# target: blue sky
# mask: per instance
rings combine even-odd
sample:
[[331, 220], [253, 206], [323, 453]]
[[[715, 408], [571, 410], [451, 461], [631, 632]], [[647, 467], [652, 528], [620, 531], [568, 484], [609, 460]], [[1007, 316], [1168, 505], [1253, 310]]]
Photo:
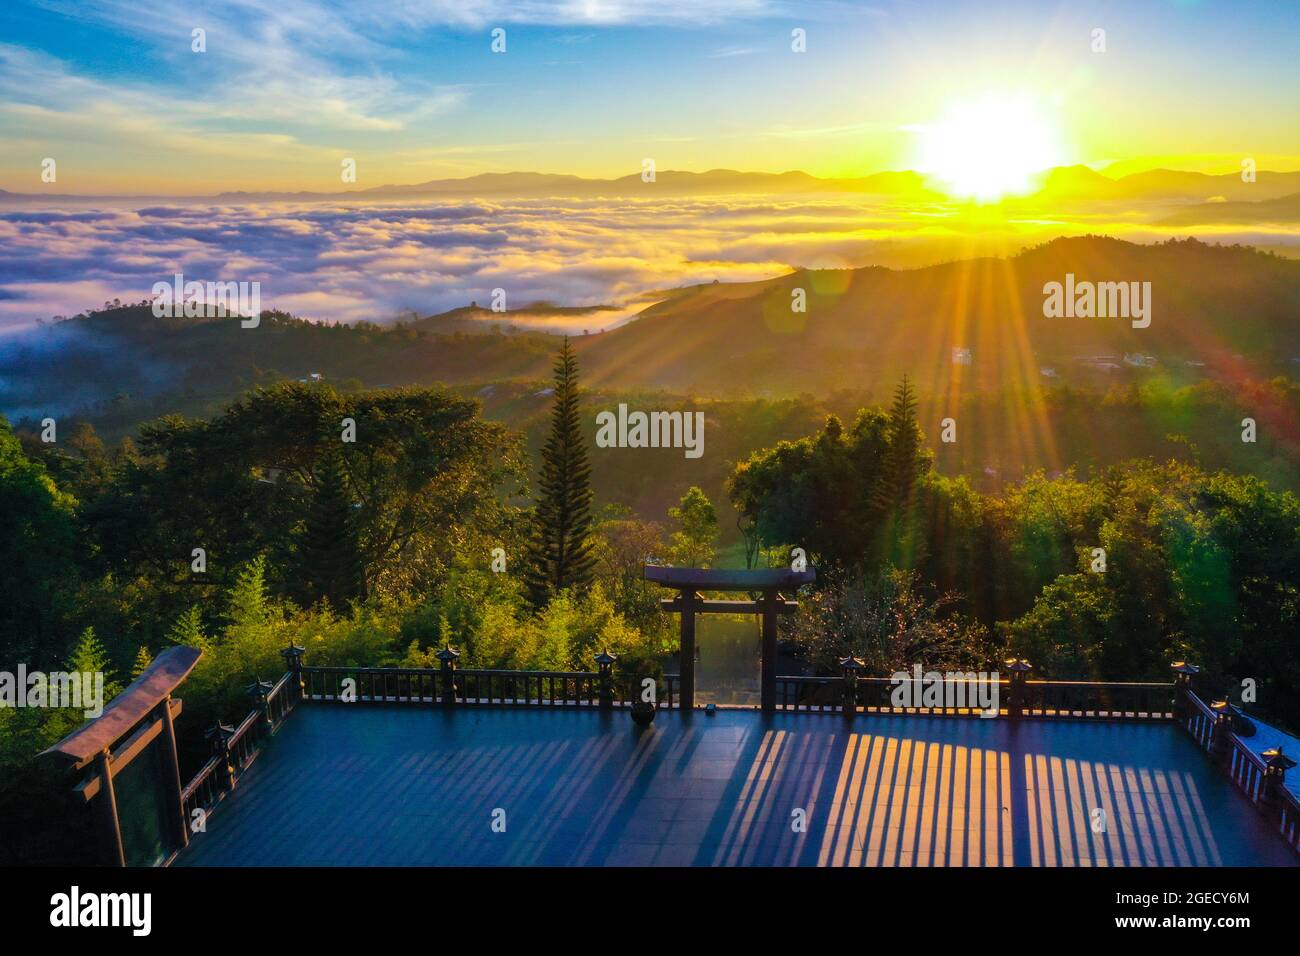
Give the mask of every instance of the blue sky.
[[[58, 159], [60, 192], [200, 193], [226, 189], [338, 189], [341, 159], [357, 159], [359, 187], [517, 169], [611, 177], [636, 171], [648, 155], [662, 168], [804, 169], [820, 175], [854, 175], [911, 165], [915, 127], [942, 113], [949, 102], [982, 89], [1028, 91], [1060, 122], [1062, 162], [1118, 161], [1231, 170], [1241, 155], [1254, 155], [1265, 168], [1299, 168], [1300, 3], [1133, 3], [773, 3], [766, 0], [669, 0], [655, 3], [405, 2], [396, 17], [381, 4], [267, 0], [212, 4], [143, 0], [9, 1], [0, 13], [0, 188], [37, 190], [42, 158]], [[789, 34], [797, 27], [807, 30], [807, 53], [794, 55]], [[1089, 50], [1090, 31], [1107, 29], [1106, 53]], [[191, 29], [206, 29], [207, 53], [191, 52]], [[505, 28], [507, 53], [492, 54], [490, 32]]]

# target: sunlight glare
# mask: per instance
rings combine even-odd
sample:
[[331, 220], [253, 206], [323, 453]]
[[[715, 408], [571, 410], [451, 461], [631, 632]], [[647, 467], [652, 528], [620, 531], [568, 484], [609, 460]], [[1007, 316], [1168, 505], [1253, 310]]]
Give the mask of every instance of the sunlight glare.
[[978, 99], [952, 103], [936, 122], [917, 127], [920, 152], [916, 168], [937, 180], [950, 195], [992, 201], [1009, 194], [1027, 192], [1032, 188], [1034, 174], [1060, 163], [1061, 153], [1055, 128], [1027, 95], [987, 94]]

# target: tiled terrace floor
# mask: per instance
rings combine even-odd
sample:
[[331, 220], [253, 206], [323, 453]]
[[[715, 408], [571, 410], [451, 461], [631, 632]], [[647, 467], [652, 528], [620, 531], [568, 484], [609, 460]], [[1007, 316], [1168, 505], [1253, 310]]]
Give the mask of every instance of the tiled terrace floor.
[[[848, 728], [839, 716], [722, 711], [713, 717], [662, 712], [649, 730], [638, 735], [626, 713], [520, 708], [461, 708], [451, 714], [431, 707], [308, 704], [298, 707], [180, 859], [178, 865], [1204, 865], [1293, 865], [1291, 852], [1183, 733], [1172, 725], [861, 716]], [[1105, 832], [1093, 833], [1091, 811], [1106, 811]], [[495, 809], [505, 810], [505, 833], [490, 829]], [[791, 828], [797, 808], [806, 812], [806, 833]]]

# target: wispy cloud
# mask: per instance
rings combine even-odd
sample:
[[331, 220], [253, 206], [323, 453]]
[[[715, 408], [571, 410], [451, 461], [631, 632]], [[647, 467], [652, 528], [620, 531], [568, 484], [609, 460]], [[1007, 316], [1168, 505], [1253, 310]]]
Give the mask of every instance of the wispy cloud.
[[[465, 103], [468, 89], [411, 75], [398, 79], [375, 65], [384, 61], [393, 27], [359, 18], [354, 4], [334, 5], [291, 0], [247, 0], [196, 7], [159, 0], [80, 0], [76, 3], [49, 2], [54, 11], [132, 36], [150, 48], [149, 69], [134, 75], [90, 73], [85, 66], [10, 43], [0, 43], [0, 121], [11, 134], [0, 145], [0, 162], [31, 165], [30, 142], [39, 143], [43, 154], [66, 160], [69, 173], [90, 146], [99, 152], [91, 164], [124, 163], [144, 143], [157, 153], [186, 157], [228, 158], [239, 163], [337, 160], [348, 153], [352, 137], [391, 134], [423, 125]], [[206, 51], [198, 54], [191, 49], [193, 29], [206, 30]]]
[[410, 24], [434, 24], [439, 23], [473, 25], [512, 23], [563, 26], [596, 26], [627, 25], [640, 26], [714, 23], [728, 20], [768, 15], [774, 6], [766, 0], [663, 0], [657, 3], [639, 0], [413, 0], [404, 5], [400, 18]]
[[880, 124], [866, 122], [833, 126], [806, 128], [795, 128], [784, 126], [775, 127], [765, 131], [764, 135], [777, 138], [800, 138], [833, 137], [859, 134], [872, 129], [880, 128]]
[[[62, 160], [93, 146], [97, 153], [84, 167], [67, 164], [66, 171], [96, 169], [102, 183], [128, 181], [148, 143], [150, 165], [167, 155], [175, 170], [187, 157], [215, 162], [226, 158], [248, 170], [238, 177], [217, 169], [207, 179], [248, 182], [259, 174], [282, 181], [289, 173], [284, 164], [298, 161], [322, 179], [344, 156], [366, 155], [372, 171], [380, 161], [428, 146], [433, 135], [445, 134], [438, 121], [467, 107], [474, 90], [450, 65], [440, 70], [439, 45], [453, 37], [504, 25], [585, 28], [558, 36], [561, 47], [582, 46], [609, 27], [681, 25], [698, 27], [772, 12], [766, 0], [665, 0], [653, 4], [602, 0], [408, 0], [396, 6], [314, 0], [233, 0], [223, 3], [182, 3], [175, 0], [41, 0], [44, 16], [89, 24], [144, 46], [149, 66], [135, 74], [95, 68], [92, 58], [63, 58], [12, 43], [0, 43], [0, 120], [8, 134], [0, 145], [0, 167], [33, 171], [32, 148]], [[192, 51], [192, 31], [205, 31], [205, 52]], [[473, 161], [448, 164], [447, 172], [477, 168]], [[71, 189], [82, 193], [114, 189], [102, 185]], [[429, 54], [412, 39], [428, 35]], [[393, 172], [400, 163], [383, 163]]]

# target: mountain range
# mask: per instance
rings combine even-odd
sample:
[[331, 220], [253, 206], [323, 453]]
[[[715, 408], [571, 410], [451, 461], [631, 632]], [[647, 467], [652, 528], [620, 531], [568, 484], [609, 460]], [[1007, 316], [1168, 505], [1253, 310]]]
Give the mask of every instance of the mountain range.
[[[228, 191], [209, 196], [170, 197], [162, 195], [124, 197], [0, 191], [0, 203], [177, 198], [231, 202], [381, 200], [402, 197], [616, 196], [757, 194], [780, 195], [843, 193], [939, 201], [947, 197], [927, 184], [926, 177], [915, 171], [888, 171], [860, 177], [828, 178], [797, 171], [773, 173], [715, 169], [703, 172], [666, 170], [658, 172], [652, 182], [644, 182], [640, 173], [609, 179], [531, 172], [485, 173], [462, 178], [437, 179], [413, 184], [388, 184], [369, 188], [328, 191]], [[1112, 177], [1083, 165], [1049, 169], [1039, 177], [1036, 191], [1006, 200], [1013, 205], [1036, 200], [1097, 201], [1108, 200], [1190, 202], [1259, 202], [1300, 194], [1300, 172], [1259, 171], [1253, 182], [1244, 182], [1240, 174], [1215, 174], [1159, 169]]]

